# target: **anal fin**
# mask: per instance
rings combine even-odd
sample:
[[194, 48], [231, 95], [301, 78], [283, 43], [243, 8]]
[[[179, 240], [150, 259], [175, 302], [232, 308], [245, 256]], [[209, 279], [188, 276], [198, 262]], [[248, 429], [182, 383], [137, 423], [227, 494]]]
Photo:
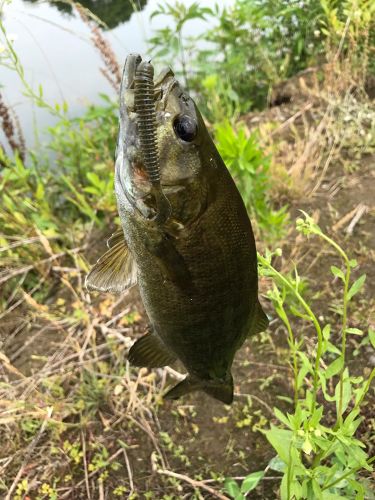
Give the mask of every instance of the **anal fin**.
[[145, 335], [136, 341], [130, 349], [128, 357], [129, 362], [134, 366], [138, 366], [152, 368], [162, 367], [171, 364], [175, 361], [176, 357], [173, 353], [168, 350], [160, 338], [154, 333], [152, 332]]

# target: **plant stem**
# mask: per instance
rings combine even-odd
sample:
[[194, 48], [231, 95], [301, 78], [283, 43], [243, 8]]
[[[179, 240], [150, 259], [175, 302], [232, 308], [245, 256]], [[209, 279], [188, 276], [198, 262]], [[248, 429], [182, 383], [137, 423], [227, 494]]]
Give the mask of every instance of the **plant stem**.
[[292, 473], [291, 454], [291, 449], [292, 443], [290, 443], [289, 450], [289, 459], [287, 473], [287, 498], [288, 500], [290, 499], [290, 495], [291, 477]]
[[297, 358], [295, 340], [293, 332], [288, 318], [284, 308], [280, 303], [280, 306], [284, 314], [282, 319], [287, 329], [288, 333], [288, 342], [292, 353], [293, 363], [294, 385], [294, 404], [296, 410], [298, 401], [298, 388], [297, 384], [298, 372]]
[[181, 59], [182, 71], [185, 83], [185, 88], [187, 92], [189, 92], [189, 88], [187, 74], [186, 66], [185, 53], [183, 42], [182, 34], [182, 30], [180, 30], [178, 36], [179, 34], [179, 40]]
[[343, 259], [345, 263], [346, 269], [344, 285], [343, 300], [342, 330], [341, 354], [342, 362], [342, 367], [340, 372], [339, 385], [339, 398], [336, 423], [334, 429], [337, 430], [342, 424], [343, 391], [343, 381], [345, 367], [346, 347], [347, 312], [348, 306], [348, 295], [351, 269], [349, 259], [347, 255], [337, 243], [320, 231], [319, 235], [332, 246], [335, 248], [335, 249]]
[[282, 284], [291, 291], [301, 304], [307, 313], [313, 324], [317, 333], [318, 342], [313, 377], [313, 394], [311, 412], [312, 414], [315, 410], [319, 378], [319, 369], [323, 348], [323, 336], [320, 324], [312, 310], [300, 294], [290, 282], [290, 281], [276, 270], [265, 258], [258, 254], [258, 258], [262, 265], [272, 271], [273, 273]]
[[[12, 66], [11, 64], [10, 68], [16, 72], [20, 79], [25, 89], [24, 94], [34, 100], [38, 107], [45, 108], [53, 115], [59, 117], [60, 119], [64, 119], [67, 117], [59, 111], [59, 109], [52, 106], [42, 98], [42, 93], [38, 94], [34, 91], [25, 78], [24, 69], [19, 59], [17, 54], [14, 49], [12, 44], [7, 35], [6, 29], [0, 19], [0, 30], [4, 37], [6, 44], [8, 50], [11, 57]], [[41, 91], [43, 89], [40, 87]]]
[[[363, 468], [363, 466], [359, 466], [347, 472], [327, 485], [322, 487], [322, 491], [326, 490], [326, 489], [330, 488], [352, 474], [356, 473], [358, 471]], [[366, 461], [367, 465], [369, 465], [375, 461], [375, 456]]]
[[340, 373], [339, 388], [339, 399], [337, 415], [337, 419], [335, 429], [339, 428], [342, 424], [342, 418], [343, 396], [343, 379], [345, 366], [346, 348], [346, 340], [347, 318], [347, 308], [348, 300], [347, 300], [350, 278], [350, 267], [349, 262], [346, 262], [346, 271], [344, 287], [343, 307], [342, 328], [342, 344], [341, 348], [342, 366]]

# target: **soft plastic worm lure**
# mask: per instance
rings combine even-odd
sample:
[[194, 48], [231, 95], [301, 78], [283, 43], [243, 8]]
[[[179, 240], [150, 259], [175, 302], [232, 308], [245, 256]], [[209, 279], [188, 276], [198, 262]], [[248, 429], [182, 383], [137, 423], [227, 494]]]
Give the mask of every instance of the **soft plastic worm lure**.
[[152, 186], [151, 193], [155, 198], [157, 213], [155, 219], [157, 223], [165, 223], [169, 217], [171, 212], [171, 207], [169, 202], [162, 190], [160, 179], [160, 169], [159, 156], [156, 133], [156, 116], [154, 96], [154, 85], [153, 81], [154, 71], [153, 66], [148, 62], [143, 61], [137, 67], [134, 80], [135, 84], [135, 109], [138, 116], [138, 128], [141, 147], [145, 168]]

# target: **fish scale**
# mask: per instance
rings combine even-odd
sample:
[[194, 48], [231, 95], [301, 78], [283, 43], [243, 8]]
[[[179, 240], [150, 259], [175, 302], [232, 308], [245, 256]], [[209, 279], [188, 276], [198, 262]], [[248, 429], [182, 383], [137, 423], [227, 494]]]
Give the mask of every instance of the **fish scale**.
[[[140, 62], [139, 55], [129, 55], [126, 61], [120, 95], [120, 120], [115, 179], [115, 189], [123, 232], [118, 243], [105, 254], [93, 268], [87, 278], [88, 287], [97, 290], [123, 291], [137, 282], [145, 309], [151, 325], [150, 332], [136, 341], [129, 351], [129, 363], [139, 366], [155, 367], [170, 364], [179, 358], [188, 372], [184, 380], [168, 391], [166, 398], [175, 399], [198, 389], [228, 405], [233, 399], [233, 382], [231, 368], [235, 354], [247, 338], [267, 328], [268, 320], [259, 303], [256, 250], [251, 224], [242, 199], [208, 132], [194, 101], [183, 90], [170, 69], [162, 72], [155, 90], [152, 115], [148, 118], [141, 107], [142, 117], [138, 117], [131, 103], [140, 99], [133, 84]], [[160, 178], [158, 199], [152, 186], [141, 173], [148, 168], [140, 158], [159, 158], [159, 164], [153, 164], [153, 178]], [[169, 205], [168, 217], [159, 217], [163, 208], [159, 202], [164, 199]], [[150, 142], [146, 136], [150, 128]], [[141, 149], [147, 143], [147, 152]], [[140, 128], [143, 135], [139, 141]]]

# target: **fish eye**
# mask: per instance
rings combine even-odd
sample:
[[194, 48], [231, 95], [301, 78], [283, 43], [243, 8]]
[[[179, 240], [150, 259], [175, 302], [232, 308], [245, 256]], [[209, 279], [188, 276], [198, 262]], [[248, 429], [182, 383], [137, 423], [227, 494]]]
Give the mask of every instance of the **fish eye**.
[[179, 138], [186, 142], [191, 142], [197, 137], [198, 127], [196, 121], [188, 115], [180, 115], [175, 118], [173, 123], [173, 127], [176, 134]]

